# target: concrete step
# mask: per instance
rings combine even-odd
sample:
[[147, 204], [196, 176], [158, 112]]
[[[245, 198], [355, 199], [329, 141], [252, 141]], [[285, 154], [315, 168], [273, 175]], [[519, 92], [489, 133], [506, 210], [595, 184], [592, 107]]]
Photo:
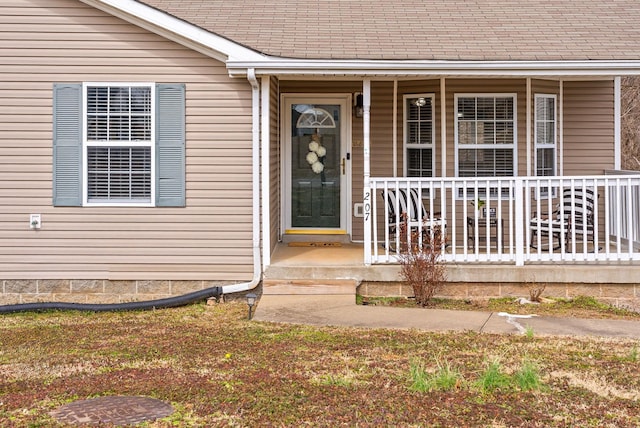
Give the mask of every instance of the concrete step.
[[316, 279], [265, 279], [263, 282], [263, 295], [355, 295], [359, 281], [350, 279], [346, 280]]

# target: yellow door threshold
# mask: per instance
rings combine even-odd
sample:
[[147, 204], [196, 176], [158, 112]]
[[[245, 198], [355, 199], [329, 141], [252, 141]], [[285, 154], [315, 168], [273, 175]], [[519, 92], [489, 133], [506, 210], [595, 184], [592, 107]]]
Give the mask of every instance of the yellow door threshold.
[[293, 242], [289, 242], [287, 246], [294, 247], [342, 247], [342, 242], [328, 241], [295, 241]]
[[324, 229], [306, 229], [302, 230], [298, 229], [290, 229], [285, 231], [285, 235], [345, 235], [347, 234], [346, 230]]

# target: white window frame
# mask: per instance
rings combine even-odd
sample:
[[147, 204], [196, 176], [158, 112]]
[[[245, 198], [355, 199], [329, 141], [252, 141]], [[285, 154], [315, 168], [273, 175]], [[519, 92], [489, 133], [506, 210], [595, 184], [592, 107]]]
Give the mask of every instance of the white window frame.
[[[455, 157], [454, 161], [455, 171], [455, 176], [459, 178], [459, 152], [463, 149], [511, 149], [513, 153], [512, 177], [518, 175], [517, 165], [518, 128], [517, 103], [517, 93], [456, 93], [454, 96], [454, 135]], [[513, 142], [510, 144], [460, 144], [459, 139], [459, 98], [493, 98], [512, 98], [513, 106], [513, 115], [512, 119], [513, 127]], [[497, 195], [493, 195], [492, 191], [489, 195], [480, 195], [481, 198], [488, 199], [497, 199]], [[456, 195], [457, 199], [464, 199], [461, 190]], [[475, 198], [475, 194], [467, 194], [467, 198]], [[480, 176], [479, 179], [489, 179], [493, 177]]]
[[[434, 106], [435, 98], [434, 94], [424, 93], [419, 94], [405, 94], [403, 97], [403, 172], [405, 177], [408, 177], [408, 153], [409, 149], [430, 149], [432, 154], [432, 163], [431, 167], [432, 173], [431, 177], [434, 177], [436, 173], [436, 150], [435, 139], [436, 135], [435, 130], [435, 110]], [[427, 120], [431, 122], [432, 126], [431, 133], [431, 141], [429, 144], [419, 143], [409, 143], [409, 116], [407, 103], [409, 99], [418, 99], [423, 98], [431, 104], [431, 117]]]
[[[82, 89], [82, 122], [83, 120], [82, 140], [83, 206], [107, 206], [112, 207], [116, 206], [131, 207], [151, 207], [155, 206], [155, 200], [156, 190], [155, 186], [156, 168], [155, 152], [156, 140], [156, 117], [157, 113], [156, 102], [156, 94], [155, 83], [149, 82], [83, 82]], [[116, 141], [100, 141], [88, 140], [87, 99], [87, 91], [89, 87], [149, 87], [151, 98], [151, 127], [150, 140]], [[149, 202], [131, 201], [114, 201], [110, 202], [104, 201], [97, 202], [88, 200], [88, 147], [150, 147], [151, 171], [150, 185], [151, 189]]]
[[[536, 177], [547, 177], [545, 176], [538, 175], [538, 149], [552, 149], [553, 153], [553, 173], [551, 176], [557, 175], [557, 161], [558, 157], [557, 144], [558, 131], [557, 124], [557, 96], [554, 94], [534, 94], [534, 150], [533, 169]], [[538, 100], [547, 100], [552, 98], [553, 102], [553, 116], [552, 120], [543, 120], [538, 117], [538, 107], [537, 109]], [[538, 138], [538, 123], [553, 123], [553, 143], [539, 143]], [[546, 190], [540, 189], [540, 195], [544, 197], [548, 195]], [[555, 187], [552, 190], [552, 197], [555, 197], [557, 193]]]

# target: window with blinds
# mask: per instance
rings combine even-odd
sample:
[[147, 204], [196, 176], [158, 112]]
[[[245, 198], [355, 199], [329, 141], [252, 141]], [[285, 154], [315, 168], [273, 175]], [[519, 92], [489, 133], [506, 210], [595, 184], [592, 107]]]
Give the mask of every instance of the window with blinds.
[[152, 196], [153, 150], [154, 143], [153, 120], [153, 91], [151, 85], [113, 85], [85, 84], [85, 91], [85, 156], [87, 192], [86, 199], [88, 203], [151, 203]]
[[[535, 99], [534, 137], [535, 147], [535, 170], [536, 176], [547, 177], [556, 175], [556, 128], [556, 95], [535, 94]], [[548, 189], [545, 187], [541, 187], [540, 192], [541, 196], [548, 196]]]
[[434, 176], [434, 139], [433, 95], [406, 95], [404, 98], [404, 135], [405, 157], [405, 176], [412, 177], [430, 177]]
[[[515, 175], [516, 144], [516, 116], [515, 111], [516, 95], [456, 95], [456, 131], [455, 136], [457, 164], [457, 177], [509, 177]], [[486, 190], [483, 196], [492, 197], [491, 193], [486, 196]]]
[[107, 201], [116, 202], [139, 201], [150, 201], [151, 189], [151, 147], [101, 147], [92, 146], [87, 148], [87, 188], [89, 201]]

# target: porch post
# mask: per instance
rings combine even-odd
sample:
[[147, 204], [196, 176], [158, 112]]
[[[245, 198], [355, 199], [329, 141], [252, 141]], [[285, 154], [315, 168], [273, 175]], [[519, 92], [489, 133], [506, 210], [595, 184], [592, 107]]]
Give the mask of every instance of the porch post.
[[392, 127], [393, 137], [392, 135], [393, 157], [393, 171], [392, 176], [397, 178], [398, 153], [397, 146], [398, 148], [397, 133], [397, 120], [398, 104], [397, 100], [398, 96], [398, 80], [394, 78], [393, 85], [393, 100], [392, 107], [393, 114]]
[[370, 186], [370, 112], [371, 90], [371, 83], [370, 79], [364, 79], [363, 82], [363, 175], [364, 179], [363, 194], [364, 220], [364, 262], [366, 266], [371, 265], [372, 257], [371, 239], [372, 237], [372, 207], [373, 197]]
[[[526, 82], [526, 163], [527, 161], [526, 169], [526, 173], [528, 177], [532, 175], [532, 108], [532, 101], [531, 97], [532, 89], [532, 82], [530, 77], [527, 77]], [[517, 160], [516, 163], [517, 166]]]
[[558, 148], [559, 158], [558, 162], [559, 166], [559, 171], [557, 175], [564, 176], [564, 80], [560, 78], [559, 85], [559, 104], [558, 108], [559, 130], [559, 146]]
[[614, 170], [620, 170], [621, 168], [621, 120], [621, 77], [617, 75], [614, 79]]
[[515, 258], [516, 266], [524, 266], [524, 248], [525, 243], [524, 234], [525, 233], [524, 226], [524, 201], [523, 190], [524, 182], [521, 177], [515, 177], [514, 186], [515, 212], [514, 220], [515, 222]]
[[[440, 77], [440, 111], [441, 121], [440, 125], [441, 129], [440, 144], [441, 168], [441, 177], [447, 177], [447, 170], [446, 166], [447, 158], [446, 147], [447, 137], [447, 133], [446, 129], [447, 125], [446, 102], [446, 84], [445, 77]], [[443, 213], [444, 216], [447, 213]]]

